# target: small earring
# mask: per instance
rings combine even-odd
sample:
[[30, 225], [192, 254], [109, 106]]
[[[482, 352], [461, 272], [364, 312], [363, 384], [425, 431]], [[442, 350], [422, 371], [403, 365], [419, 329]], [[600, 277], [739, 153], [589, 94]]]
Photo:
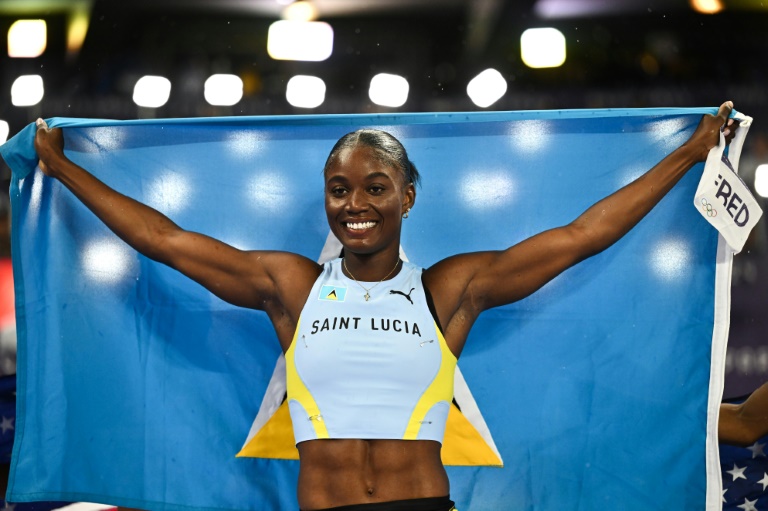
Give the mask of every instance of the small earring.
[[403, 218], [408, 218], [409, 214], [410, 208], [408, 208], [403, 215]]

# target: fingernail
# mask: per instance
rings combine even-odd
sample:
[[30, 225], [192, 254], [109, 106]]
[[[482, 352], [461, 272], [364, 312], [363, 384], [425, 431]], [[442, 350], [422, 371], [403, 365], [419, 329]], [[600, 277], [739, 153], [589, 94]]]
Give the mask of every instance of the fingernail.
[[734, 121], [734, 119], [732, 118], [730, 118], [727, 123], [728, 126], [732, 125]]
[[726, 137], [730, 134], [730, 130], [731, 129], [727, 128], [723, 131], [723, 135]]

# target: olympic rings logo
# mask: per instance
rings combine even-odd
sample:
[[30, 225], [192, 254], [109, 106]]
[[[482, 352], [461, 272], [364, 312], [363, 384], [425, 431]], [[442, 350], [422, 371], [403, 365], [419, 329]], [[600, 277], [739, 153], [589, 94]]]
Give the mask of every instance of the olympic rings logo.
[[701, 201], [702, 206], [707, 216], [712, 218], [717, 216], [717, 211], [713, 208], [712, 204], [709, 203], [706, 198], [702, 198]]

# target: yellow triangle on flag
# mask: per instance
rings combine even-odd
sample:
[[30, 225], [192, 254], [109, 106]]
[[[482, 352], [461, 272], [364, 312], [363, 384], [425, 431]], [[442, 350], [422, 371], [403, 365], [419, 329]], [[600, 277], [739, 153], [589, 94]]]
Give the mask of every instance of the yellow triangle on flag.
[[449, 412], [441, 453], [443, 465], [460, 466], [493, 466], [502, 467], [503, 463], [501, 459], [482, 437], [477, 430], [452, 402]]
[[335, 300], [337, 300], [338, 299], [337, 294], [335, 289], [333, 289], [326, 297], [326, 299]]
[[237, 457], [248, 457], [278, 459], [288, 459], [299, 460], [299, 453], [295, 446], [292, 425], [287, 401], [283, 401], [280, 406], [254, 437], [248, 441], [237, 455]]

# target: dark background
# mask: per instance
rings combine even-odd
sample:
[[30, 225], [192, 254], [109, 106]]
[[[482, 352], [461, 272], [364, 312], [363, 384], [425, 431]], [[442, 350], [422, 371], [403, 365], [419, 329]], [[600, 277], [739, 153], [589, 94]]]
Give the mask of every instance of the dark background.
[[[756, 166], [768, 162], [768, 100], [765, 86], [768, 63], [768, 0], [720, 0], [726, 9], [716, 15], [696, 14], [685, 0], [314, 0], [320, 20], [332, 24], [335, 35], [333, 56], [323, 62], [274, 61], [266, 53], [267, 30], [285, 7], [275, 0], [0, 0], [0, 35], [19, 18], [42, 18], [48, 22], [48, 49], [40, 58], [8, 59], [5, 36], [0, 39], [0, 119], [9, 122], [11, 135], [39, 116], [56, 116], [123, 119], [233, 115], [264, 115], [391, 112], [479, 111], [466, 95], [466, 82], [488, 66], [499, 70], [509, 83], [507, 94], [488, 109], [499, 110], [716, 106], [728, 98], [755, 120], [744, 148], [740, 172], [751, 187]], [[768, 292], [766, 222], [761, 220], [743, 252], [735, 257], [732, 295], [733, 301], [725, 396], [746, 394], [768, 379]], [[519, 38], [524, 29], [549, 26], [559, 29], [567, 39], [567, 60], [561, 68], [529, 69], [520, 61]], [[375, 106], [367, 96], [369, 80], [380, 71], [404, 75], [411, 85], [408, 101], [398, 109]], [[295, 74], [319, 75], [328, 85], [324, 104], [313, 110], [294, 108], [285, 101], [285, 84]], [[203, 81], [212, 73], [237, 73], [244, 81], [244, 98], [233, 107], [212, 107], [203, 100]], [[133, 84], [146, 73], [167, 76], [173, 84], [169, 103], [157, 109], [138, 108], [132, 101]], [[10, 86], [18, 75], [42, 74], [47, 94], [39, 106], [21, 108], [10, 105]], [[68, 53], [65, 46], [67, 19], [78, 9], [91, 19], [84, 45], [79, 51]], [[544, 16], [548, 9], [561, 15]]]

